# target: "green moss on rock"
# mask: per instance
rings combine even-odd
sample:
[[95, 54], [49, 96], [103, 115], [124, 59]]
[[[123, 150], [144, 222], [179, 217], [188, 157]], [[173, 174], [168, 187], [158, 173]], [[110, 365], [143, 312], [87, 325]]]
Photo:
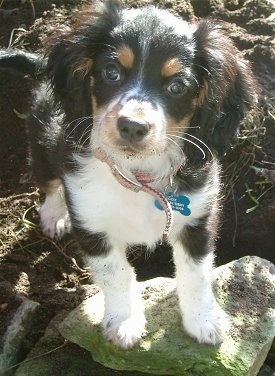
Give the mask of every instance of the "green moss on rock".
[[217, 346], [200, 345], [183, 332], [177, 298], [175, 291], [175, 280], [167, 278], [158, 278], [140, 283], [143, 295], [146, 315], [148, 322], [147, 328], [148, 333], [134, 349], [124, 350], [117, 347], [105, 340], [101, 333], [100, 323], [104, 312], [104, 298], [100, 292], [86, 301], [75, 310], [63, 321], [59, 327], [61, 334], [70, 341], [90, 351], [94, 360], [112, 369], [137, 371], [157, 375], [244, 376], [253, 376], [257, 374], [271, 346], [275, 333], [274, 319], [275, 315], [274, 293], [275, 277], [275, 268], [273, 264], [257, 257], [245, 257], [216, 269], [213, 278], [213, 283], [218, 301], [228, 314], [231, 320], [231, 328], [223, 343]]

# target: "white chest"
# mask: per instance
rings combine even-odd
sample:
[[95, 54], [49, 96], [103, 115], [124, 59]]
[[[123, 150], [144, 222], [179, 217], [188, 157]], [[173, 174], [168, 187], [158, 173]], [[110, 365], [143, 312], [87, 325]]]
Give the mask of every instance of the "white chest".
[[[161, 237], [166, 224], [166, 217], [165, 212], [157, 207], [155, 198], [149, 194], [144, 192], [134, 192], [122, 186], [115, 178], [112, 174], [110, 168], [105, 164], [95, 159], [91, 159], [91, 161], [85, 165], [79, 173], [65, 176], [65, 184], [69, 192], [72, 204], [72, 209], [76, 218], [87, 231], [106, 233], [109, 239], [114, 242], [122, 244], [145, 243], [150, 247], [154, 245]], [[205, 189], [189, 196], [190, 202], [189, 206], [191, 213], [189, 216], [184, 215], [177, 211], [173, 211], [173, 225], [171, 233], [171, 241], [179, 233], [185, 224], [195, 224], [197, 218], [205, 214], [207, 195], [207, 189]]]

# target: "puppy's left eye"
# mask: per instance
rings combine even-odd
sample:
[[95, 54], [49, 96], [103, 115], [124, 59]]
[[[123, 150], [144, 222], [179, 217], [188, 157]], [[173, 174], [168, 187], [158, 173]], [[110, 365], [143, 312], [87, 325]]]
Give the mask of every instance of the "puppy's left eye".
[[102, 73], [105, 80], [106, 81], [116, 83], [114, 82], [119, 82], [121, 79], [121, 73], [120, 69], [118, 65], [114, 63], [108, 63], [104, 69], [103, 69]]
[[169, 84], [166, 89], [170, 95], [175, 96], [173, 97], [178, 97], [182, 96], [185, 92], [187, 88], [185, 84], [181, 78], [174, 78]]

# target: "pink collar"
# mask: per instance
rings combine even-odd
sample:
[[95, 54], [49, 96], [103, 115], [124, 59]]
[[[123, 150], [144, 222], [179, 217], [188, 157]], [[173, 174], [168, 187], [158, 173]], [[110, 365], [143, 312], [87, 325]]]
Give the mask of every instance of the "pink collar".
[[[169, 202], [163, 193], [155, 189], [147, 184], [153, 183], [155, 180], [153, 175], [149, 173], [143, 172], [137, 172], [134, 174], [135, 180], [128, 177], [120, 170], [114, 162], [113, 158], [109, 156], [100, 148], [93, 149], [93, 156], [105, 163], [109, 166], [113, 174], [119, 183], [126, 188], [136, 192], [142, 191], [152, 195], [154, 197], [160, 202], [165, 211], [166, 217], [166, 225], [162, 237], [162, 242], [167, 242], [172, 227], [173, 221], [173, 211]], [[169, 176], [170, 184], [172, 181], [173, 175]], [[178, 170], [173, 173], [174, 176]]]

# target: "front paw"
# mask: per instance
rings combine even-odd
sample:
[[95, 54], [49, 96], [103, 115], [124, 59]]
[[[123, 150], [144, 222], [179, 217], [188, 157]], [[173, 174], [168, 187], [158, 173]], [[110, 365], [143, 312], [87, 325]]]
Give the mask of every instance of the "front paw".
[[224, 338], [225, 333], [229, 330], [229, 321], [227, 316], [225, 312], [215, 303], [212, 307], [204, 307], [192, 312], [188, 311], [184, 313], [183, 318], [183, 324], [185, 329], [190, 336], [196, 339], [199, 343], [203, 343], [212, 345], [216, 345], [222, 342]]
[[43, 233], [48, 237], [53, 238], [56, 236], [60, 239], [66, 234], [71, 233], [71, 223], [69, 214], [65, 205], [63, 206], [57, 206], [55, 207], [48, 204], [46, 201], [40, 208], [39, 212], [40, 216], [40, 225]]
[[140, 316], [134, 315], [126, 319], [119, 320], [118, 318], [105, 320], [105, 324], [103, 321], [103, 333], [107, 340], [111, 341], [114, 344], [124, 349], [129, 349], [133, 347], [142, 337], [146, 332], [145, 328], [146, 324], [146, 320], [144, 314], [138, 315]]

